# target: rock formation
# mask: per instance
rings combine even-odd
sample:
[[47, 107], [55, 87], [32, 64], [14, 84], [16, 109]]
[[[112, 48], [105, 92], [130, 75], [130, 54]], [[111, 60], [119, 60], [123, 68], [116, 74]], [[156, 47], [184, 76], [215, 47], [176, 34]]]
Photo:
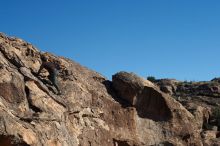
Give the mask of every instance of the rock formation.
[[[45, 69], [40, 75], [36, 74], [42, 62], [40, 58], [41, 52], [34, 46], [20, 39], [13, 37], [9, 37], [1, 33], [0, 36], [0, 125], [0, 145], [9, 146], [95, 146], [135, 146], [162, 145], [166, 146], [183, 145], [193, 145], [197, 146], [204, 145], [219, 144], [218, 137], [219, 137], [218, 126], [205, 130], [205, 122], [210, 123], [211, 106], [210, 108], [201, 104], [194, 104], [190, 106], [189, 102], [177, 100], [176, 95], [177, 92], [183, 92], [176, 82], [172, 84], [172, 88], [167, 88], [167, 94], [161, 91], [160, 85], [167, 86], [163, 84], [152, 83], [132, 73], [122, 72], [114, 74], [111, 82], [97, 72], [90, 70], [68, 59], [54, 55], [49, 53], [45, 53], [51, 62], [58, 62], [62, 67], [58, 79], [59, 85], [63, 95], [56, 95], [57, 91], [50, 83], [47, 77], [48, 73]], [[201, 94], [202, 96], [212, 94], [215, 88], [212, 88], [208, 94]], [[202, 86], [199, 93], [203, 93]]]

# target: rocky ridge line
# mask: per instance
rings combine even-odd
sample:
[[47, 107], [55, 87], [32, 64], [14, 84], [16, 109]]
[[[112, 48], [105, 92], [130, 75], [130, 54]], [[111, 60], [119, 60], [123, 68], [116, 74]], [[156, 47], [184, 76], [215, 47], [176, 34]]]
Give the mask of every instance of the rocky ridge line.
[[203, 133], [203, 127], [206, 117], [206, 108], [201, 106], [193, 112], [186, 109], [183, 105], [168, 94], [161, 91], [158, 86], [132, 73], [120, 72], [114, 75], [111, 82], [98, 73], [90, 70], [66, 58], [56, 56], [50, 53], [46, 53], [50, 60], [62, 64], [63, 68], [58, 77], [59, 84], [63, 94], [60, 96], [56, 95], [56, 89], [48, 83], [47, 72], [46, 70], [38, 76], [35, 76], [42, 62], [40, 58], [41, 52], [34, 46], [18, 38], [10, 37], [0, 33], [0, 95], [0, 145], [10, 146], [14, 145], [47, 146], [134, 146], [161, 145], [201, 145], [218, 144], [217, 138], [218, 132], [210, 132], [208, 136]]

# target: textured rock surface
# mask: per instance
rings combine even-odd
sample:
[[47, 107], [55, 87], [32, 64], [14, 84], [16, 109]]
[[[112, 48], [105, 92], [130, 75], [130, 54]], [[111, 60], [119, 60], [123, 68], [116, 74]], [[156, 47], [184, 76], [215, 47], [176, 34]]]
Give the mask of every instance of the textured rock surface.
[[[135, 119], [136, 126], [139, 139], [146, 145], [152, 145], [157, 144], [161, 142], [166, 142], [173, 143], [173, 145], [180, 144], [184, 145], [188, 144], [193, 145], [195, 144], [200, 145], [201, 143], [199, 139], [199, 131], [197, 123], [196, 125], [195, 117], [183, 107], [183, 106], [168, 95], [162, 92], [155, 86], [150, 82], [139, 77], [132, 73], [120, 72], [113, 76], [113, 86], [117, 94], [120, 98], [124, 99], [134, 106], [137, 112], [137, 115]], [[155, 137], [150, 137], [153, 135]]]
[[[164, 93], [155, 85], [149, 81], [143, 79], [132, 73], [120, 72], [114, 75], [112, 82], [107, 80], [101, 75], [82, 66], [66, 58], [54, 56], [53, 54], [47, 53], [46, 54], [51, 62], [59, 62], [62, 67], [58, 77], [59, 85], [63, 95], [56, 95], [56, 90], [48, 81], [46, 69], [38, 76], [35, 76], [42, 62], [40, 58], [40, 51], [30, 44], [18, 38], [8, 37], [0, 33], [0, 124], [0, 145], [9, 146], [15, 145], [48, 146], [136, 146], [159, 145], [189, 145], [218, 144], [218, 137], [219, 133], [215, 127], [215, 132], [209, 130], [203, 132], [204, 119], [209, 119], [209, 108], [199, 107], [194, 104], [191, 107], [188, 103], [184, 105], [177, 101], [169, 95]], [[172, 92], [176, 91], [175, 85], [172, 84]], [[189, 110], [194, 108], [193, 112]]]

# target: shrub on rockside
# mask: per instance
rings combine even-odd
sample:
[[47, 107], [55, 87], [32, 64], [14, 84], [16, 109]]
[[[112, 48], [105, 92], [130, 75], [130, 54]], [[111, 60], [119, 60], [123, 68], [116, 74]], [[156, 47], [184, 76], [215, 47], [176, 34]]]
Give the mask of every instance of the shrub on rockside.
[[147, 79], [148, 80], [152, 82], [156, 82], [157, 81], [155, 77], [153, 76], [148, 76]]

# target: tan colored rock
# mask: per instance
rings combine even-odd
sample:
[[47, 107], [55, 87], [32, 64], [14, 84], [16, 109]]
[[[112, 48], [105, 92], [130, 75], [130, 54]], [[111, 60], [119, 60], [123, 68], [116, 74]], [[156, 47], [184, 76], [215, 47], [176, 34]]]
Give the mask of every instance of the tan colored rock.
[[[135, 107], [137, 112], [137, 117], [133, 119], [135, 119], [138, 137], [141, 142], [148, 145], [152, 145], [157, 144], [164, 141], [170, 141], [177, 140], [183, 144], [184, 146], [184, 143], [193, 144], [192, 141], [196, 142], [199, 145], [201, 145], [201, 142], [199, 138], [199, 135], [195, 119], [193, 115], [185, 109], [182, 105], [166, 94], [162, 93], [157, 87], [132, 73], [120, 72], [113, 76], [113, 86], [116, 91], [120, 97], [126, 100], [130, 105]], [[177, 138], [181, 136], [183, 138]]]
[[219, 145], [220, 143], [218, 139], [217, 141], [217, 135], [219, 135], [219, 132], [215, 131], [213, 131], [207, 130], [209, 131], [205, 131], [201, 133], [202, 139], [203, 137], [203, 142], [205, 146], [214, 145]]
[[204, 124], [208, 124], [209, 119], [211, 114], [211, 109], [207, 107], [204, 107], [198, 106], [195, 111], [194, 113], [196, 120], [198, 123], [199, 128], [201, 128], [201, 130]]
[[172, 95], [176, 92], [177, 88], [177, 84], [180, 82], [174, 79], [161, 79], [157, 81], [156, 84], [161, 88], [159, 89], [165, 93], [170, 94], [168, 95]]
[[[103, 76], [96, 72], [90, 70], [68, 59], [48, 53], [45, 53], [51, 61], [60, 63], [62, 67], [58, 76], [58, 82], [63, 95], [56, 95], [55, 88], [48, 83], [47, 72], [46, 70], [39, 75], [35, 75], [41, 65], [40, 52], [32, 45], [20, 39], [9, 37], [3, 34], [0, 34], [0, 113], [0, 145], [9, 144], [39, 146], [124, 146], [171, 145], [194, 145], [198, 146], [202, 145], [202, 139], [200, 135], [201, 129], [198, 125], [196, 120], [203, 119], [201, 115], [198, 119], [188, 111], [178, 102], [167, 94], [165, 94], [152, 83], [131, 73], [122, 72], [113, 76], [113, 82], [106, 80]], [[199, 115], [203, 112], [199, 110]]]

